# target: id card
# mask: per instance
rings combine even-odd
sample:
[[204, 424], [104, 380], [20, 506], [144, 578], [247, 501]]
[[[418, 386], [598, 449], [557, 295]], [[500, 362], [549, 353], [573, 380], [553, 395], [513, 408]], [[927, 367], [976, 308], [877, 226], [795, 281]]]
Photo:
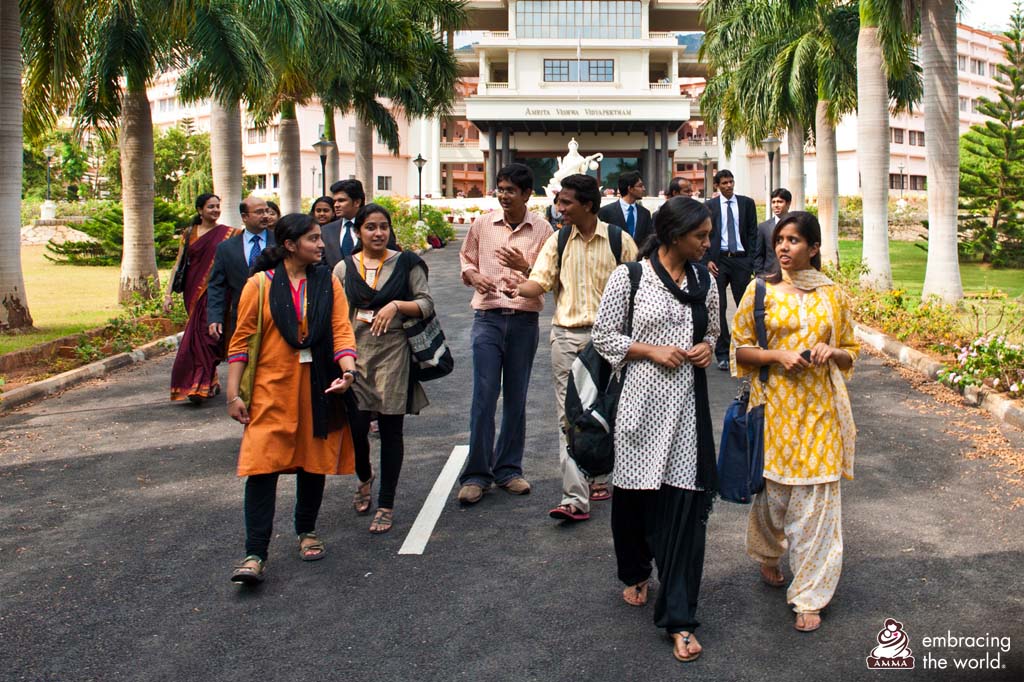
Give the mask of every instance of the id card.
[[372, 324], [375, 316], [374, 311], [370, 310], [359, 309], [356, 313], [356, 318], [357, 320], [368, 324]]
[[311, 363], [312, 361], [311, 349], [307, 348], [299, 349], [299, 360], [300, 364]]

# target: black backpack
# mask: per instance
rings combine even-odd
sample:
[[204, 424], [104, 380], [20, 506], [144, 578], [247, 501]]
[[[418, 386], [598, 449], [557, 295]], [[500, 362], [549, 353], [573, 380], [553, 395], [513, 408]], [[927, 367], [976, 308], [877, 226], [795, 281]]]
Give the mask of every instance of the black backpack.
[[[566, 434], [569, 455], [586, 476], [593, 477], [610, 473], [614, 467], [614, 428], [619, 398], [625, 377], [625, 368], [615, 376], [610, 365], [590, 342], [577, 356], [572, 365], [567, 386], [564, 408], [568, 428]], [[628, 261], [627, 265], [630, 282], [630, 295], [625, 334], [630, 335], [632, 331], [635, 298], [642, 274], [642, 264]]]

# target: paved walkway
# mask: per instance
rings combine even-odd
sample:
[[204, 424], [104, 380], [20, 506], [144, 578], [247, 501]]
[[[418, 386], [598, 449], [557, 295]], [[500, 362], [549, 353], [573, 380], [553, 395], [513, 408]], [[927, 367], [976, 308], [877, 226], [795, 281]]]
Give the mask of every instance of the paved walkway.
[[[433, 403], [421, 416], [407, 420], [407, 451], [392, 534], [378, 537], [367, 534], [368, 517], [355, 517], [350, 508], [353, 478], [330, 479], [319, 526], [328, 544], [328, 558], [310, 565], [298, 561], [289, 518], [294, 486], [283, 478], [267, 582], [259, 591], [243, 592], [227, 582], [230, 567], [242, 554], [241, 482], [233, 474], [241, 427], [227, 418], [220, 400], [200, 408], [166, 402], [171, 358], [151, 362], [0, 418], [0, 662], [5, 680], [667, 680], [687, 676], [710, 680], [823, 679], [1024, 680], [1024, 533], [1024, 509], [1010, 506], [1017, 493], [987, 461], [965, 459], [949, 430], [957, 413], [917, 392], [874, 357], [861, 361], [851, 391], [860, 432], [856, 481], [843, 485], [846, 552], [843, 579], [821, 630], [808, 636], [793, 631], [783, 592], [764, 587], [743, 551], [747, 508], [719, 502], [711, 519], [701, 605], [703, 658], [687, 666], [673, 660], [669, 643], [651, 624], [651, 608], [630, 608], [620, 599], [609, 528], [610, 503], [597, 503], [590, 523], [563, 527], [545, 516], [559, 498], [554, 412], [547, 347], [542, 342], [531, 386], [526, 467], [535, 493], [522, 499], [493, 491], [476, 507], [460, 510], [451, 492], [422, 556], [397, 553], [451, 451], [468, 438], [470, 291], [459, 284], [456, 246], [426, 255], [438, 308], [458, 363], [454, 375], [427, 387]], [[900, 619], [911, 638], [916, 670], [887, 673], [867, 670], [865, 661], [886, 618]], [[922, 637], [955, 635], [1011, 637], [1011, 651], [999, 653], [1004, 670], [953, 671], [954, 660], [993, 658], [999, 645], [976, 647], [922, 641]], [[736, 388], [724, 373], [711, 369], [711, 393], [716, 423]], [[927, 655], [947, 661], [947, 670], [923, 670]], [[986, 419], [978, 412], [963, 412], [965, 420]]]

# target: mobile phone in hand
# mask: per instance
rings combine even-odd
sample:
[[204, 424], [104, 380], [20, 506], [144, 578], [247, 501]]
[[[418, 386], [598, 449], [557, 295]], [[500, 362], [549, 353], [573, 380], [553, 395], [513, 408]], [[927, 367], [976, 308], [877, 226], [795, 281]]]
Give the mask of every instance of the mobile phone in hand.
[[800, 355], [804, 360], [810, 363], [811, 361], [811, 350], [808, 349], [801, 352]]

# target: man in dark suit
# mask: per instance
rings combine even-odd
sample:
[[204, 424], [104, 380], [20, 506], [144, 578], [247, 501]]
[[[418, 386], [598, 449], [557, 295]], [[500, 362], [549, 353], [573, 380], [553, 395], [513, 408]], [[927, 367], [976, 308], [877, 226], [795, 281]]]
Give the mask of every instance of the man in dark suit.
[[608, 224], [623, 227], [630, 235], [639, 248], [643, 249], [643, 243], [653, 231], [653, 224], [650, 211], [641, 204], [640, 200], [644, 197], [646, 189], [639, 173], [634, 171], [620, 174], [618, 184], [620, 199], [613, 203], [603, 206], [598, 213], [598, 219]]
[[350, 256], [358, 238], [354, 225], [354, 220], [359, 210], [365, 203], [365, 194], [361, 182], [352, 178], [335, 182], [330, 188], [333, 195], [336, 220], [324, 225], [322, 229], [322, 238], [324, 246], [323, 260], [332, 270], [345, 257]]
[[773, 215], [768, 219], [757, 226], [757, 238], [754, 252], [753, 265], [755, 274], [767, 276], [779, 272], [779, 267], [772, 237], [776, 225], [788, 213], [792, 199], [791, 193], [786, 188], [776, 188], [771, 194], [770, 207]]
[[241, 233], [222, 242], [217, 248], [207, 287], [208, 294], [207, 307], [208, 332], [213, 339], [220, 339], [222, 335], [229, 341], [235, 327], [238, 304], [241, 292], [249, 276], [250, 267], [265, 248], [274, 246], [275, 242], [271, 227], [274, 223], [274, 215], [264, 199], [249, 195], [239, 206], [240, 215], [245, 229]]
[[721, 330], [715, 350], [718, 369], [729, 370], [730, 334], [726, 315], [727, 309], [726, 288], [731, 289], [734, 300], [738, 304], [753, 275], [753, 253], [757, 237], [757, 220], [755, 203], [751, 198], [734, 194], [735, 180], [730, 170], [722, 169], [713, 177], [720, 195], [705, 202], [712, 214], [712, 231], [710, 237], [710, 247], [704, 258], [705, 263], [716, 278], [718, 287]]

